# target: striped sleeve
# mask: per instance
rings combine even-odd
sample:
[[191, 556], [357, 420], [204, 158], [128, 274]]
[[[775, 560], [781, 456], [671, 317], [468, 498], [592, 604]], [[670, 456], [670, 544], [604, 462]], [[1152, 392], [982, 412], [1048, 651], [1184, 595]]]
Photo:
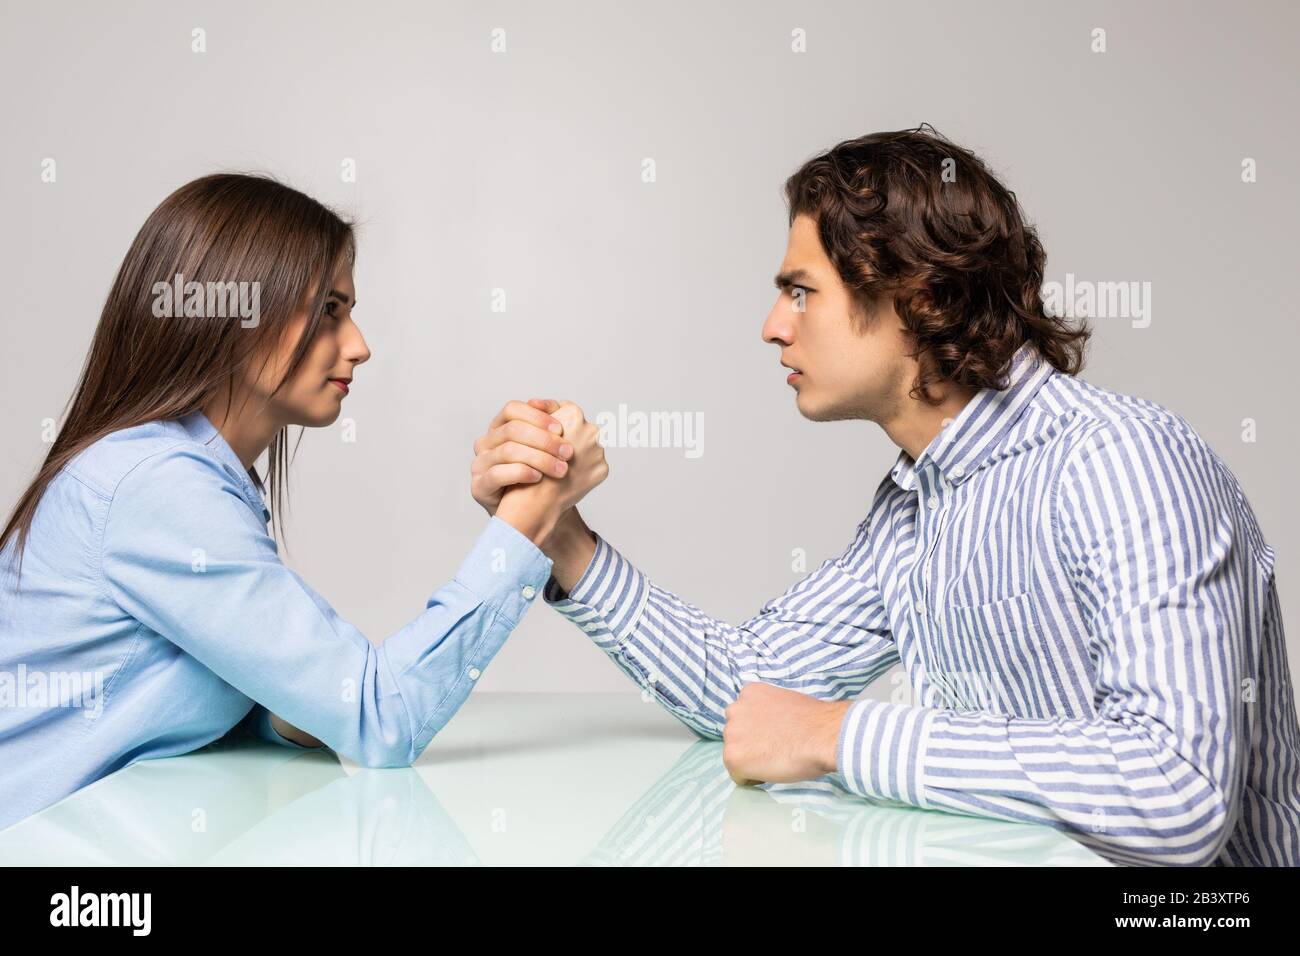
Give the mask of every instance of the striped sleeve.
[[739, 626], [721, 622], [654, 583], [599, 535], [593, 560], [570, 593], [564, 595], [552, 577], [544, 592], [545, 600], [584, 631], [632, 679], [677, 718], [702, 737], [721, 738], [726, 709], [746, 682], [762, 681], [826, 699], [851, 698], [899, 659], [868, 555], [869, 517], [859, 525], [854, 540], [838, 558], [828, 560]]
[[840, 730], [839, 769], [848, 788], [859, 794], [897, 799], [917, 806], [1052, 825], [1120, 863], [1209, 865], [1219, 855], [1236, 822], [1243, 784], [1242, 739], [1254, 628], [1257, 566], [1240, 522], [1235, 493], [1219, 472], [1217, 457], [1197, 436], [1154, 421], [1128, 419], [1104, 424], [1078, 443], [1061, 472], [1053, 518], [1059, 560], [1070, 570], [1077, 598], [1090, 623], [1091, 647], [1096, 660], [1092, 717], [1027, 719], [988, 712], [963, 713], [864, 700], [851, 708]]

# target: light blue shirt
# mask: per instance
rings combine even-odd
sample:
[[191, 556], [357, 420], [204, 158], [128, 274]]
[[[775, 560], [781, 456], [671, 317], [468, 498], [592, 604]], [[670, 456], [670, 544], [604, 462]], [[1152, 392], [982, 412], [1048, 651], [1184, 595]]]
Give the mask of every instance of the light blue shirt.
[[909, 681], [892, 700], [857, 700], [841, 725], [837, 770], [853, 793], [931, 809], [1047, 824], [1119, 863], [1300, 865], [1300, 738], [1271, 550], [1233, 473], [1183, 419], [1150, 401], [1113, 392], [1058, 372], [1029, 344], [1017, 352], [1004, 389], [982, 389], [913, 462], [905, 450], [875, 490], [868, 514], [848, 546], [739, 626], [719, 621], [658, 585], [600, 536], [593, 560], [569, 595], [550, 580], [545, 599], [584, 630], [623, 670], [685, 724], [706, 738], [722, 735], [726, 708], [746, 682], [762, 681], [826, 699], [850, 698], [900, 661]]
[[16, 591], [12, 540], [0, 561], [0, 693], [0, 827], [7, 826], [107, 774], [142, 759], [177, 755], [200, 748], [239, 725], [286, 746], [298, 746], [276, 735], [268, 720], [271, 712], [316, 737], [338, 753], [367, 766], [408, 766], [455, 713], [550, 576], [551, 562], [529, 539], [498, 518], [491, 518], [451, 581], [432, 593], [420, 615], [376, 647], [279, 559], [261, 494], [229, 445], [200, 410], [181, 418], [119, 430], [89, 446], [58, 473], [41, 499], [24, 554], [20, 590]]

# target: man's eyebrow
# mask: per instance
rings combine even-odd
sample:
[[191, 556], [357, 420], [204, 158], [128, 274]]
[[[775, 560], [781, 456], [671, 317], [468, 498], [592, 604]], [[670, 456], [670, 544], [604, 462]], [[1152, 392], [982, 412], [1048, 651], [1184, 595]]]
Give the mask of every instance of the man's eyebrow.
[[778, 274], [774, 279], [775, 286], [779, 289], [783, 289], [806, 282], [809, 276], [806, 270], [802, 269], [797, 269]]
[[[338, 297], [345, 305], [349, 304], [350, 300], [349, 296], [337, 290], [331, 289], [329, 292], [329, 296]], [[351, 303], [353, 306], [357, 303], [352, 299]]]

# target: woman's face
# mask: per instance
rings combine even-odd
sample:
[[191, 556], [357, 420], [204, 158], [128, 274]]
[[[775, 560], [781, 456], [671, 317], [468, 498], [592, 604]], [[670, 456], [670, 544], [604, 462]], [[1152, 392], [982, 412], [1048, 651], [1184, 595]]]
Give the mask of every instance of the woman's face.
[[270, 394], [282, 376], [309, 320], [306, 307], [289, 322], [279, 348], [253, 384], [253, 400], [263, 402], [279, 425], [325, 426], [334, 422], [338, 417], [356, 366], [368, 360], [370, 353], [360, 331], [350, 315], [356, 299], [351, 267], [345, 264], [331, 282], [320, 325], [299, 368], [274, 397]]

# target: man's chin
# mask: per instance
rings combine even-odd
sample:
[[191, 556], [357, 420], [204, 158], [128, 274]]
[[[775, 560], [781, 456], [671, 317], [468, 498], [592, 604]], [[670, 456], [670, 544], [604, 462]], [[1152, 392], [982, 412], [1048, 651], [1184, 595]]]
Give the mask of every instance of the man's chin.
[[807, 391], [799, 391], [796, 396], [796, 406], [803, 417], [810, 421], [823, 421], [828, 420], [825, 416], [826, 409], [812, 399]]
[[803, 417], [809, 421], [820, 422], [838, 421], [854, 419], [862, 417], [849, 409], [817, 402], [807, 391], [797, 393], [796, 406]]

